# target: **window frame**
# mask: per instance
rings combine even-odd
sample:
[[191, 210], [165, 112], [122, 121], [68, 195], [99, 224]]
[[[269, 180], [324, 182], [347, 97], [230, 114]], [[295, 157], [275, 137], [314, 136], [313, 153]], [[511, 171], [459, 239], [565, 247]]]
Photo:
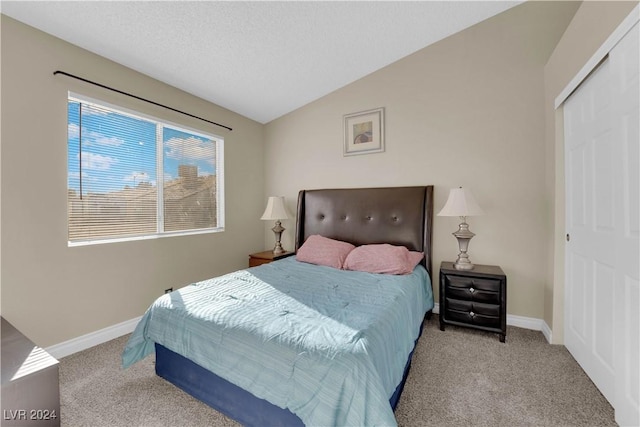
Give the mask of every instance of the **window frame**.
[[[66, 167], [66, 178], [67, 194], [69, 187], [69, 134], [68, 130], [69, 122], [69, 102], [77, 102], [87, 104], [91, 104], [114, 111], [115, 113], [127, 115], [137, 119], [153, 122], [156, 126], [156, 148], [155, 152], [156, 170], [157, 211], [155, 232], [141, 235], [105, 237], [71, 240], [69, 238], [69, 227], [70, 221], [69, 200], [67, 196], [67, 212], [66, 216], [67, 238], [68, 247], [86, 246], [91, 245], [156, 239], [160, 238], [186, 236], [217, 233], [225, 231], [224, 156], [224, 137], [217, 134], [172, 121], [160, 118], [156, 116], [68, 90], [66, 100], [66, 138], [67, 144]], [[163, 231], [165, 218], [164, 205], [164, 140], [157, 132], [166, 127], [210, 139], [215, 141], [216, 208], [217, 227], [173, 231]]]

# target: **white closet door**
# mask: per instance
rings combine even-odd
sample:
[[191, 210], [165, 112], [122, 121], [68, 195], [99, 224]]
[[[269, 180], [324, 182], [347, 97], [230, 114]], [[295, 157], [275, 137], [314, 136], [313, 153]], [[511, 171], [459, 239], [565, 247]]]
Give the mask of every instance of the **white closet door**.
[[615, 396], [614, 345], [614, 285], [616, 272], [614, 206], [613, 200], [614, 184], [614, 141], [611, 114], [610, 63], [606, 59], [581, 85], [565, 103], [564, 111], [565, 119], [566, 205], [566, 224], [569, 241], [566, 246], [565, 317], [565, 345], [607, 399], [613, 404]]
[[640, 422], [640, 177], [639, 169], [640, 161], [640, 89], [639, 85], [640, 63], [639, 29], [637, 23], [610, 52], [608, 56], [565, 102], [566, 229], [568, 234], [566, 249], [565, 316], [565, 345], [614, 408], [619, 425], [639, 426]]
[[612, 112], [615, 146], [614, 158], [616, 159], [614, 198], [616, 231], [615, 254], [617, 265], [615, 277], [614, 309], [616, 322], [615, 327], [615, 368], [616, 378], [615, 405], [616, 422], [622, 426], [640, 426], [640, 251], [640, 134], [639, 130], [640, 116], [640, 89], [639, 85], [640, 63], [640, 26], [636, 24], [631, 30], [610, 53], [613, 108]]

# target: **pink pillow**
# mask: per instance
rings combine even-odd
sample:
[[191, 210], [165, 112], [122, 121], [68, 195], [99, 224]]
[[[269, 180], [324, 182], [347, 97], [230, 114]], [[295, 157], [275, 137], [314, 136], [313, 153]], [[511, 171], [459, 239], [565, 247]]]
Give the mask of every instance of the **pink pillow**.
[[409, 273], [413, 271], [418, 264], [422, 261], [424, 257], [424, 253], [415, 251], [408, 251], [407, 264], [408, 270], [409, 268]]
[[297, 250], [296, 259], [299, 261], [341, 269], [348, 254], [356, 247], [349, 243], [328, 238], [318, 235], [313, 235], [308, 237], [302, 246]]
[[344, 264], [344, 269], [374, 273], [389, 274], [394, 274], [398, 275], [411, 273], [417, 264], [422, 259], [423, 254], [419, 252], [410, 252], [405, 246], [395, 246], [388, 244], [373, 244], [371, 245], [363, 245], [356, 248], [349, 253]]

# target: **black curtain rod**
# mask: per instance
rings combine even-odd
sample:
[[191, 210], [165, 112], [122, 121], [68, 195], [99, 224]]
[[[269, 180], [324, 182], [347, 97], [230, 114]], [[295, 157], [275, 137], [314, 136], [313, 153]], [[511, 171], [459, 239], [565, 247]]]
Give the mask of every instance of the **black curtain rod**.
[[63, 71], [58, 70], [53, 73], [53, 75], [61, 74], [84, 82], [109, 90], [116, 92], [120, 94], [128, 96], [160, 107], [192, 117], [226, 129], [232, 132], [232, 128], [194, 115], [159, 103], [110, 87], [78, 76], [73, 75]]

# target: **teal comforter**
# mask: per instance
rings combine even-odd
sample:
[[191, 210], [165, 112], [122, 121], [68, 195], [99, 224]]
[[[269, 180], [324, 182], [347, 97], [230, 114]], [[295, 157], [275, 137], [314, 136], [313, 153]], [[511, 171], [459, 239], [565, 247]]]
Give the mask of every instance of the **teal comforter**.
[[346, 271], [299, 262], [290, 257], [278, 261], [193, 284], [158, 298], [143, 316], [124, 349], [122, 360], [125, 368], [153, 353], [156, 342], [194, 362], [257, 396], [294, 413], [308, 426], [388, 426], [397, 424], [388, 400], [401, 380], [407, 359], [418, 337], [423, 316], [434, 306], [429, 276], [423, 266], [418, 266], [411, 275], [399, 276]]

